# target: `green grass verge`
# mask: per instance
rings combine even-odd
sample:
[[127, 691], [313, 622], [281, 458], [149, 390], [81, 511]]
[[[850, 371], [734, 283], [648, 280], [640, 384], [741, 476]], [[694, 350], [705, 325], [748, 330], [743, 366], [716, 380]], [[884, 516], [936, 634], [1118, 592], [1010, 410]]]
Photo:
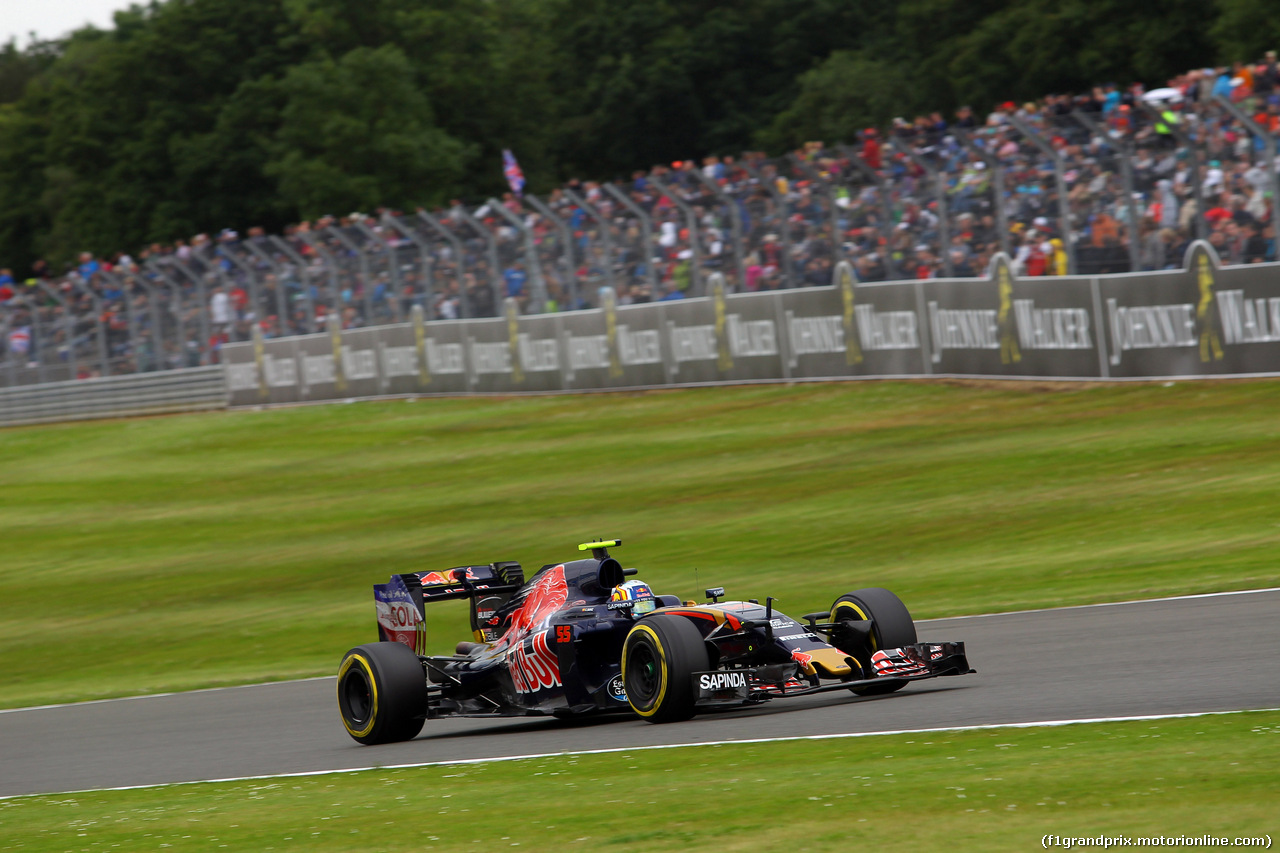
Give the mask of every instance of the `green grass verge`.
[[[890, 586], [922, 617], [1268, 586], [1279, 583], [1280, 385], [1256, 382], [1075, 388], [877, 383], [683, 390], [648, 394], [403, 401], [47, 426], [0, 431], [1, 646], [7, 650], [3, 707], [332, 673], [344, 649], [375, 637], [370, 586], [394, 572], [515, 558], [529, 566], [577, 556], [576, 543], [597, 535], [623, 537], [618, 555], [660, 591], [690, 596], [716, 584], [740, 598], [774, 595], [791, 615], [827, 608], [836, 595], [863, 585]], [[444, 652], [465, 634], [460, 609], [431, 613], [432, 642]]]
[[1199, 718], [682, 748], [293, 778], [28, 797], [0, 801], [0, 851], [194, 850], [425, 851], [715, 850], [719, 851], [893, 849], [1038, 850], [1042, 836], [1277, 836], [1280, 824], [1280, 712], [1244, 712]]

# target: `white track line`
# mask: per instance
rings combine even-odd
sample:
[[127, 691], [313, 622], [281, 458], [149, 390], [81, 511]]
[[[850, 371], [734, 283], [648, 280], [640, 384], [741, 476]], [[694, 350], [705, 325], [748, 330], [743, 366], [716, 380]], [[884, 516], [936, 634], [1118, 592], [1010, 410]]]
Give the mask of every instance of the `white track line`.
[[[1126, 606], [1162, 602], [1280, 592], [1280, 587], [1185, 595], [1117, 602], [1108, 602], [1050, 608], [1031, 609], [914, 620], [918, 623], [942, 622], [1093, 608]], [[322, 680], [333, 680], [336, 676], [318, 676], [309, 678], [200, 689], [188, 691], [178, 691], [94, 700], [5, 709], [0, 709], [0, 715], [28, 711], [45, 710], [115, 702], [166, 697], [219, 690], [233, 690], [301, 683]]]
[[978, 725], [778, 737], [671, 744], [646, 744], [624, 747], [425, 762], [390, 765], [374, 765], [315, 771], [138, 785], [33, 794], [0, 795], [0, 800], [162, 788], [202, 784], [215, 784], [312, 777], [368, 772], [497, 763], [666, 749], [861, 738], [897, 735], [955, 733], [1008, 729], [1048, 728], [1082, 724], [1114, 723], [1167, 720], [1256, 713], [1278, 712], [1280, 707], [1229, 711], [1217, 711], [1134, 716], [1087, 718]]
[[985, 618], [1080, 609], [1124, 606], [1163, 602], [1280, 592], [1280, 587], [1184, 595], [1116, 602], [1106, 602], [1058, 607], [997, 612], [993, 613], [955, 616], [915, 620], [917, 622], [935, 622]]
[[43, 705], [6, 709], [0, 709], [0, 714], [85, 706], [99, 704], [188, 695], [207, 692], [235, 690], [276, 685], [295, 684], [321, 680], [334, 680], [337, 676], [319, 676], [306, 678], [271, 682], [261, 682], [252, 684], [193, 689], [188, 691], [174, 691], [104, 699]]

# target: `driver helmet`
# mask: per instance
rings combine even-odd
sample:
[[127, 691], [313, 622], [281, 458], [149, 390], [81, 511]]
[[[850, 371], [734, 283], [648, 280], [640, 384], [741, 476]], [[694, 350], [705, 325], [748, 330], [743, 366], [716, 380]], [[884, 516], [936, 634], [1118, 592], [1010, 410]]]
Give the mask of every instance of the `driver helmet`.
[[641, 580], [629, 580], [615, 587], [612, 591], [609, 601], [630, 601], [635, 602], [631, 612], [636, 615], [641, 615], [654, 611], [657, 606], [657, 600], [650, 587]]

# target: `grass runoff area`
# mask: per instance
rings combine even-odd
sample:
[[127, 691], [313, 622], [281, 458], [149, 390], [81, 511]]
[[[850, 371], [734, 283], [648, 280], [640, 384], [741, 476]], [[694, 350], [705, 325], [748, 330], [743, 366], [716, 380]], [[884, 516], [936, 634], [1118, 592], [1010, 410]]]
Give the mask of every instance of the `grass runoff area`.
[[[1192, 383], [1081, 387], [887, 382], [699, 389], [637, 394], [394, 401], [42, 426], [0, 430], [1, 647], [7, 652], [0, 706], [8, 707], [332, 674], [345, 649], [377, 638], [371, 587], [396, 572], [517, 558], [528, 568], [579, 556], [576, 544], [598, 536], [624, 539], [616, 555], [659, 591], [701, 598], [703, 588], [723, 584], [732, 598], [776, 596], [779, 609], [794, 616], [827, 608], [836, 596], [861, 586], [887, 586], [902, 597], [918, 618], [1272, 586], [1280, 584], [1280, 395], [1274, 382]], [[441, 654], [468, 635], [462, 606], [440, 604], [427, 620]]]
[[0, 851], [193, 850], [419, 851], [426, 850], [814, 851], [862, 849], [917, 850], [970, 849], [1024, 851], [1041, 848], [1041, 837], [1155, 836], [1276, 837], [1280, 810], [1280, 713], [1263, 711], [1178, 719], [894, 735], [792, 742], [629, 750], [616, 753], [221, 783], [204, 783], [137, 790], [34, 796], [0, 801]]

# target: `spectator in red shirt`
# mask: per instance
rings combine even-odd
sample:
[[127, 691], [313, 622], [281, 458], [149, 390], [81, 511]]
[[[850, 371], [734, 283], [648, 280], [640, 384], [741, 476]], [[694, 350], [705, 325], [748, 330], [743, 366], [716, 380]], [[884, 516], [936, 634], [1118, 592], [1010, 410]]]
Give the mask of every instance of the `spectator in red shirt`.
[[874, 128], [869, 128], [863, 132], [862, 159], [873, 169], [879, 170], [882, 166], [881, 146], [878, 137], [878, 131]]

